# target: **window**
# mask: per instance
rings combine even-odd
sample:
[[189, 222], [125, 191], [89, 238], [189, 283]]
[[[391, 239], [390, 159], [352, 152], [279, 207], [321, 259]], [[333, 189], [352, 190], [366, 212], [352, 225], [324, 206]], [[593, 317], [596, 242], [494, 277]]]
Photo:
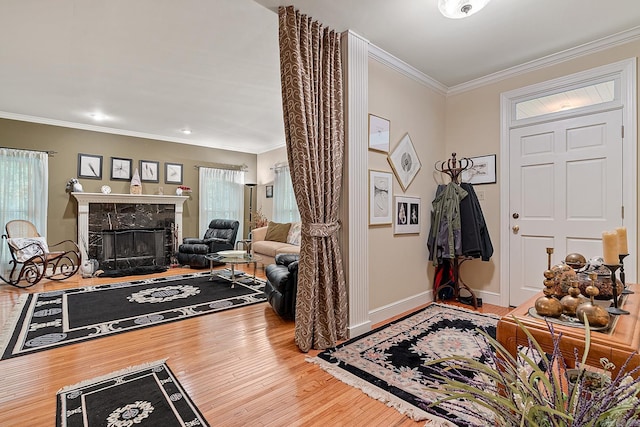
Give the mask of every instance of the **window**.
[[[0, 226], [4, 229], [4, 225], [10, 220], [21, 219], [31, 221], [42, 235], [46, 238], [47, 224], [48, 194], [48, 153], [0, 148], [0, 201]], [[0, 247], [0, 260], [3, 273], [7, 271], [10, 255], [5, 242]]]
[[199, 224], [200, 236], [203, 236], [208, 227], [208, 225], [212, 219], [229, 219], [238, 220], [240, 224], [237, 235], [238, 237], [243, 236], [243, 221], [242, 221], [244, 209], [244, 172], [237, 170], [229, 170], [200, 167], [199, 172]]
[[289, 222], [295, 222], [300, 221], [300, 216], [294, 193], [290, 174], [290, 170], [288, 166], [279, 166], [274, 169], [275, 174], [274, 185], [273, 212], [273, 218], [274, 222], [284, 223]]

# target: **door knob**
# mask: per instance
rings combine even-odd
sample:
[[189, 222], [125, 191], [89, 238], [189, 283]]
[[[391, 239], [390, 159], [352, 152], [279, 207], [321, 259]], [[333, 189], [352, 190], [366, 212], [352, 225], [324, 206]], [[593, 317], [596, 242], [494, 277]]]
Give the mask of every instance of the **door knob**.
[[519, 227], [520, 226], [516, 225], [512, 227], [513, 232], [516, 234], [517, 234], [519, 230]]

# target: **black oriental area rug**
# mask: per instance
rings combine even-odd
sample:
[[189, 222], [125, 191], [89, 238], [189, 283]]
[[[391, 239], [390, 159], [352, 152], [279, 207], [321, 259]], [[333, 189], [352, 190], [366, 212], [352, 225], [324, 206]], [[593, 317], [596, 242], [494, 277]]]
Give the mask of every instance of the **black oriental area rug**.
[[[345, 383], [358, 388], [370, 396], [379, 400], [417, 421], [428, 420], [428, 426], [472, 426], [477, 424], [456, 409], [456, 405], [469, 405], [469, 402], [457, 401], [429, 406], [444, 396], [428, 390], [437, 386], [439, 380], [434, 377], [432, 368], [425, 367], [425, 362], [451, 356], [461, 356], [472, 357], [484, 363], [490, 362], [489, 347], [479, 334], [479, 328], [494, 337], [499, 317], [476, 312], [463, 308], [440, 304], [432, 304], [424, 309], [327, 350], [308, 360], [319, 365], [325, 370]], [[440, 366], [435, 369], [436, 373], [446, 366]]]
[[211, 282], [209, 272], [154, 278], [111, 284], [23, 295], [3, 329], [0, 339], [0, 360], [123, 332], [266, 301], [264, 290], [265, 282], [250, 275], [242, 275], [233, 289], [229, 280], [216, 277]]
[[190, 426], [208, 426], [206, 421], [163, 360], [153, 363], [129, 368], [61, 389], [57, 394], [57, 406], [56, 427], [79, 427], [102, 426], [116, 427], [145, 426], [181, 427]]

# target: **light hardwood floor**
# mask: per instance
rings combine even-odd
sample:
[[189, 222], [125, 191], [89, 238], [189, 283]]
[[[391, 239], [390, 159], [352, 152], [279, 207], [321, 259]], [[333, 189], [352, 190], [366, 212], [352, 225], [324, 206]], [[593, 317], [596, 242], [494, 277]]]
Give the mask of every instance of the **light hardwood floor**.
[[[299, 351], [294, 342], [294, 322], [282, 320], [264, 303], [125, 333], [6, 360], [0, 361], [0, 427], [55, 426], [56, 392], [62, 387], [138, 364], [164, 359], [210, 424], [216, 426], [422, 426], [425, 422], [415, 422], [395, 410], [336, 379], [305, 359], [318, 353], [314, 350], [306, 354]], [[20, 295], [26, 292], [37, 292], [123, 281], [128, 279], [73, 278], [63, 282], [43, 282], [25, 291], [0, 283], [0, 324], [4, 324]], [[485, 304], [479, 311], [505, 315], [510, 309]], [[187, 269], [174, 269], [158, 275], [170, 275], [192, 271]], [[263, 270], [258, 269], [258, 275], [263, 277]]]

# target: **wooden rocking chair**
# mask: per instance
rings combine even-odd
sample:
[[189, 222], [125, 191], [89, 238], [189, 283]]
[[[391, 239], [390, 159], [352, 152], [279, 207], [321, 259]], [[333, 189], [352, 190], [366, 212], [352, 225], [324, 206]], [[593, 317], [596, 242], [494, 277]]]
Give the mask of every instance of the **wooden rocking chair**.
[[14, 220], [8, 222], [5, 227], [7, 233], [1, 237], [6, 239], [12, 259], [9, 263], [12, 267], [8, 279], [0, 275], [0, 279], [13, 286], [24, 288], [37, 284], [43, 277], [52, 280], [64, 280], [74, 275], [81, 266], [81, 256], [80, 251], [76, 243], [70, 240], [66, 240], [49, 246], [46, 241], [38, 232], [36, 228], [31, 222], [24, 220]]

